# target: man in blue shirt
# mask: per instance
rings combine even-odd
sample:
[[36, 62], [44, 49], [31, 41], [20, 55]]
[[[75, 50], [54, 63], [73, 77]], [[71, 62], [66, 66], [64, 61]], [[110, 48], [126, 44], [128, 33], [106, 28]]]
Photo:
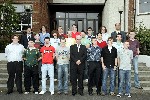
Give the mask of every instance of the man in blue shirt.
[[93, 86], [93, 77], [95, 82], [95, 83], [97, 90], [96, 89], [97, 95], [100, 95], [101, 87], [100, 85], [99, 87], [99, 83], [101, 78], [100, 79], [102, 67], [101, 66], [101, 53], [102, 49], [97, 45], [97, 41], [96, 37], [93, 37], [92, 40], [92, 45], [91, 47], [87, 49], [87, 60], [89, 64], [88, 69], [88, 73], [89, 71], [88, 76], [89, 76], [88, 83], [88, 91], [90, 96], [94, 94], [92, 94], [93, 90], [92, 88]]

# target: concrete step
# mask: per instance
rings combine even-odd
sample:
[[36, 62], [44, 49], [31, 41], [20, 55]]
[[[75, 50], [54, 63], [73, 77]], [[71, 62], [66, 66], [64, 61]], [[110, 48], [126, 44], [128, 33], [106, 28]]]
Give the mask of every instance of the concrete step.
[[[150, 75], [150, 70], [146, 71], [148, 70], [143, 70], [145, 71], [137, 71], [139, 72], [139, 76], [144, 75]], [[133, 71], [132, 69], [131, 74], [134, 75], [134, 70]]]
[[8, 62], [3, 60], [1, 62], [0, 60], [0, 64], [6, 64]]

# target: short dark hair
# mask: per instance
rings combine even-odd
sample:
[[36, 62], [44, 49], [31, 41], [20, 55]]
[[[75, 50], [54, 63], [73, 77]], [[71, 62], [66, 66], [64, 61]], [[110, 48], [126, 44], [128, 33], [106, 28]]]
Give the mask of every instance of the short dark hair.
[[95, 34], [98, 36], [100, 33], [101, 35], [103, 34], [99, 32], [99, 33]]
[[92, 36], [91, 40], [96, 39], [96, 36]]
[[80, 32], [84, 32], [85, 34], [87, 33], [83, 30]]
[[66, 43], [66, 40], [63, 36], [60, 40], [60, 41], [65, 40]]
[[34, 38], [30, 38], [29, 41], [31, 41], [35, 42], [35, 39]]
[[87, 31], [89, 29], [93, 30], [92, 29], [92, 27], [88, 27]]
[[15, 36], [18, 37], [18, 41], [20, 39], [19, 35], [15, 34], [11, 36], [11, 39], [14, 39]]
[[49, 37], [45, 37], [44, 40], [47, 39], [51, 40], [50, 39]]
[[136, 35], [136, 31], [133, 29], [129, 31], [129, 33], [130, 35], [130, 32], [134, 32]]
[[53, 30], [52, 32], [52, 36], [55, 32], [58, 36], [58, 31], [57, 30]]
[[77, 25], [76, 24], [72, 24], [72, 26], [76, 26], [77, 28]]
[[117, 39], [117, 35], [121, 35], [122, 36], [121, 32], [120, 34], [119, 32], [116, 36]]
[[108, 40], [109, 42], [110, 39], [113, 40], [113, 37], [109, 37]]
[[115, 26], [118, 24], [121, 25], [120, 23], [116, 23]]

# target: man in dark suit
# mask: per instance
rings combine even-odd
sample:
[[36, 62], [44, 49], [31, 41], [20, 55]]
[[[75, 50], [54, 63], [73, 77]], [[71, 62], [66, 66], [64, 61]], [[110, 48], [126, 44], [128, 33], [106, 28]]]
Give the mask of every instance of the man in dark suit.
[[118, 33], [122, 34], [122, 42], [125, 42], [126, 40], [126, 33], [123, 31], [121, 31], [121, 27], [120, 23], [116, 23], [115, 25], [116, 31], [115, 31], [111, 33], [111, 37], [113, 37], [113, 42], [114, 42], [118, 41], [116, 39], [116, 37]]
[[34, 37], [31, 31], [31, 28], [27, 28], [27, 32], [26, 30], [27, 33], [26, 34], [21, 36], [21, 44], [23, 45], [26, 50], [28, 46], [28, 42], [30, 39], [34, 40]]
[[78, 92], [82, 97], [83, 95], [83, 88], [84, 90], [83, 83], [83, 79], [84, 73], [85, 63], [87, 52], [87, 50], [85, 46], [83, 45], [81, 45], [81, 37], [82, 36], [78, 35], [76, 37], [76, 44], [72, 45], [70, 48], [70, 65], [71, 63], [70, 70], [70, 78], [72, 86], [72, 94], [74, 97], [77, 93], [77, 78], [78, 80]]

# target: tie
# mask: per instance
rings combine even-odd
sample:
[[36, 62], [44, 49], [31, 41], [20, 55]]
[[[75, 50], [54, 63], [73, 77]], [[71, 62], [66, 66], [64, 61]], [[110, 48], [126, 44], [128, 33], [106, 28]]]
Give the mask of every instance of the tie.
[[77, 44], [78, 50], [79, 53], [80, 45], [81, 44]]

